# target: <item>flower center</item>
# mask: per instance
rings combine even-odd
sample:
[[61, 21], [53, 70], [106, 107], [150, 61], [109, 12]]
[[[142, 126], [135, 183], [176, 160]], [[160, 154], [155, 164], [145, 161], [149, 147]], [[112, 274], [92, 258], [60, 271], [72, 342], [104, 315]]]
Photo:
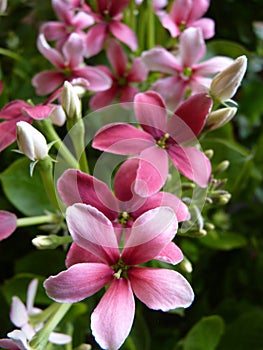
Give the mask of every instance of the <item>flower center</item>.
[[132, 219], [128, 212], [124, 211], [125, 212], [121, 212], [118, 217], [117, 220], [122, 226], [126, 226], [127, 222], [131, 220]]
[[188, 78], [192, 75], [193, 71], [191, 67], [186, 67], [182, 70], [184, 71], [182, 72], [184, 77]]
[[122, 277], [127, 279], [127, 271], [129, 268], [129, 266], [127, 265], [120, 259], [116, 265], [110, 266], [113, 268], [114, 272], [113, 276], [117, 279], [120, 279]]
[[72, 73], [72, 71], [70, 67], [65, 67], [64, 69], [64, 73], [65, 77], [70, 77]]
[[170, 136], [169, 133], [165, 133], [162, 138], [159, 139], [156, 143], [159, 147], [165, 149], [167, 145], [167, 141]]
[[185, 21], [181, 21], [181, 23], [179, 25], [179, 29], [181, 32], [185, 30], [186, 28], [186, 22]]

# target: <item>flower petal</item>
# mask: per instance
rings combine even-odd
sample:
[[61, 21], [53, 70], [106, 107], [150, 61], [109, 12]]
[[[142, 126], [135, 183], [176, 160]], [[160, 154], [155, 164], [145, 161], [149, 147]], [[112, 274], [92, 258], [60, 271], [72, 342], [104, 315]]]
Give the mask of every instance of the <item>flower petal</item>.
[[135, 267], [128, 270], [128, 275], [131, 282], [132, 288], [136, 296], [151, 309], [166, 311], [177, 308], [190, 306], [194, 298], [194, 293], [189, 283], [182, 275], [175, 271], [166, 269], [162, 269]]
[[30, 283], [28, 287], [27, 294], [27, 301], [26, 303], [27, 311], [30, 315], [31, 314], [33, 313], [34, 303], [35, 298], [37, 290], [38, 283], [38, 279], [34, 278]]
[[109, 24], [109, 29], [112, 34], [119, 40], [124, 43], [133, 51], [137, 50], [138, 45], [137, 38], [134, 32], [125, 24], [121, 22], [117, 21], [111, 21]]
[[83, 203], [88, 204], [96, 208], [109, 218], [110, 220], [114, 220], [116, 218], [118, 210], [118, 204], [115, 198], [110, 190], [107, 185], [103, 182], [92, 176], [75, 169], [67, 169], [58, 180], [57, 185], [58, 191], [64, 203], [68, 206], [72, 205], [76, 203]]
[[118, 87], [113, 85], [111, 88], [105, 91], [99, 92], [92, 96], [89, 103], [90, 107], [92, 110], [96, 110], [107, 106], [113, 103], [116, 96], [117, 96], [118, 92]]
[[14, 345], [15, 343], [16, 347], [10, 348], [8, 349], [19, 350], [17, 349], [24, 350], [30, 350], [29, 344], [28, 344], [26, 336], [21, 330], [15, 330], [13, 331], [8, 333], [7, 336], [12, 339]]
[[79, 67], [75, 69], [74, 70], [74, 78], [83, 78], [87, 80], [88, 80], [89, 84], [88, 86], [88, 90], [93, 91], [102, 91], [106, 90], [110, 88], [112, 84], [112, 81], [110, 77], [100, 69], [90, 66], [87, 66], [83, 67]]
[[207, 18], [202, 18], [198, 20], [191, 23], [191, 25], [192, 27], [201, 28], [204, 39], [208, 39], [212, 38], [215, 34], [215, 22], [213, 19]]
[[64, 68], [64, 59], [61, 53], [57, 50], [51, 47], [46, 40], [46, 39], [43, 33], [40, 33], [37, 40], [37, 46], [41, 54], [46, 58], [56, 67], [62, 69]]
[[28, 107], [24, 107], [23, 110], [30, 118], [37, 120], [41, 120], [47, 118], [51, 113], [54, 108], [55, 105], [35, 105], [37, 106]]
[[180, 37], [179, 52], [184, 67], [191, 67], [197, 62], [205, 55], [206, 51], [206, 46], [203, 38], [201, 29], [199, 28], [188, 28], [182, 33]]
[[56, 301], [66, 303], [72, 303], [77, 302], [86, 298], [96, 293], [109, 282], [110, 282], [113, 277], [113, 270], [108, 266], [104, 264], [100, 263], [82, 263], [73, 265], [66, 270], [61, 272], [55, 276], [51, 276], [44, 281], [44, 286], [49, 297], [50, 297]]
[[113, 280], [113, 281], [91, 316], [91, 326], [92, 332], [97, 342], [101, 348], [115, 350], [119, 349], [127, 337], [131, 329], [134, 317], [135, 309], [135, 303], [130, 283], [125, 279], [121, 278], [118, 280]]
[[183, 260], [183, 254], [181, 250], [175, 243], [171, 242], [167, 244], [167, 245], [159, 254], [159, 255], [155, 257], [155, 259], [168, 263], [173, 264], [173, 265], [177, 264]]
[[27, 322], [28, 324], [28, 313], [26, 307], [21, 300], [17, 296], [13, 296], [12, 299], [12, 301], [10, 313], [10, 319], [15, 326], [19, 328], [20, 328], [26, 324]]
[[16, 230], [17, 224], [17, 220], [16, 215], [7, 211], [0, 210], [0, 241], [7, 238]]
[[203, 16], [208, 9], [210, 4], [210, 0], [193, 0], [192, 3], [191, 10], [189, 14], [189, 21], [192, 21], [197, 19]]
[[49, 338], [49, 342], [54, 343], [52, 344], [57, 344], [61, 345], [69, 343], [72, 339], [71, 336], [70, 336], [66, 334], [55, 332], [51, 332]]
[[84, 44], [82, 39], [81, 36], [76, 33], [72, 33], [68, 38], [64, 45], [63, 46], [62, 51], [65, 57], [66, 61], [65, 60], [65, 65], [69, 66], [72, 69], [78, 66], [83, 62], [84, 50]]
[[79, 246], [74, 242], [73, 242], [70, 247], [69, 251], [68, 251], [65, 263], [66, 267], [68, 268], [73, 265], [80, 263], [100, 263], [102, 262], [100, 258], [83, 248]]
[[85, 55], [88, 58], [97, 54], [103, 49], [104, 44], [106, 40], [107, 30], [107, 24], [103, 23], [99, 23], [94, 26], [88, 30], [86, 37], [86, 43], [85, 41], [86, 46]]
[[105, 126], [100, 129], [96, 134], [93, 140], [93, 144], [92, 145], [94, 148], [112, 153], [125, 155], [136, 154], [140, 153], [144, 149], [152, 145], [154, 141], [150, 135], [144, 131], [138, 129], [134, 126], [128, 124], [122, 123], [113, 123]]
[[123, 76], [126, 71], [127, 67], [127, 58], [124, 51], [119, 43], [114, 39], [109, 39], [107, 42], [107, 56], [110, 63], [114, 70], [117, 74], [119, 76]]
[[50, 70], [45, 70], [35, 75], [32, 79], [32, 84], [36, 89], [36, 93], [41, 96], [46, 95], [52, 92], [57, 88], [62, 85], [65, 80], [63, 73]]
[[211, 164], [209, 160], [204, 153], [197, 149], [193, 147], [185, 147], [173, 146], [168, 149], [169, 155], [176, 168], [186, 177], [191, 180], [197, 183], [201, 187], [206, 187], [208, 183], [211, 173]]
[[102, 213], [95, 208], [89, 205], [77, 203], [67, 208], [66, 215], [67, 224], [74, 241], [81, 247], [98, 256], [102, 261], [113, 265], [119, 257], [119, 253], [118, 244], [111, 221]]
[[159, 94], [154, 91], [148, 91], [144, 93], [139, 93], [135, 95], [134, 102], [134, 106], [136, 117], [138, 121], [144, 130], [152, 135], [156, 139], [160, 138], [166, 131], [167, 114], [165, 104], [162, 98]]
[[123, 261], [129, 265], [139, 264], [150, 260], [156, 257], [167, 244], [172, 240], [176, 233], [178, 225], [176, 217], [172, 209], [165, 207], [160, 207], [148, 211], [135, 220], [129, 237], [125, 244], [122, 254]]
[[145, 80], [146, 80], [148, 74], [148, 70], [141, 57], [138, 57], [133, 60], [132, 65], [130, 71], [127, 76], [127, 80], [130, 82], [142, 82]]
[[177, 71], [179, 74], [182, 70], [182, 67], [177, 58], [163, 47], [157, 47], [148, 51], [144, 51], [142, 54], [142, 59], [145, 64], [148, 68], [148, 69], [152, 71], [156, 71], [160, 72], [174, 75]]

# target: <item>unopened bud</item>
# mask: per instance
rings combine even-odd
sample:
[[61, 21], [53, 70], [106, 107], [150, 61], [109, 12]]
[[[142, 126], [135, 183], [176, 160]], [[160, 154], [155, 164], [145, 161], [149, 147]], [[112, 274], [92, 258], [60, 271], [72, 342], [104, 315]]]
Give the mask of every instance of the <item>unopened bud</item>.
[[213, 157], [214, 153], [215, 152], [211, 149], [209, 149], [204, 152], [206, 156], [210, 159]]
[[212, 81], [210, 88], [210, 95], [217, 101], [223, 102], [233, 97], [237, 90], [240, 85], [246, 71], [247, 65], [247, 59], [244, 55], [239, 57], [231, 64], [226, 68], [216, 75]]
[[39, 235], [35, 237], [32, 241], [33, 245], [37, 247], [37, 248], [41, 250], [50, 249], [55, 249], [59, 246], [67, 243], [71, 243], [73, 241], [72, 240], [71, 236], [59, 236], [52, 234], [48, 235]]
[[230, 163], [228, 160], [225, 160], [223, 161], [219, 164], [217, 166], [214, 172], [217, 174], [219, 174], [225, 171], [229, 167]]
[[184, 256], [183, 260], [180, 262], [180, 266], [184, 272], [185, 271], [187, 273], [191, 273], [193, 270], [191, 262]]
[[203, 237], [207, 235], [207, 231], [204, 229], [199, 229], [198, 234], [197, 232], [197, 237]]
[[219, 198], [219, 203], [223, 205], [225, 205], [229, 202], [231, 198], [231, 194], [229, 193], [228, 193], [221, 195]]
[[91, 350], [92, 348], [90, 344], [83, 344], [79, 345], [76, 349], [77, 350]]
[[66, 115], [64, 109], [59, 105], [58, 105], [54, 107], [50, 115], [49, 116], [51, 120], [52, 124], [59, 126], [61, 126], [65, 123], [66, 119]]
[[46, 140], [44, 136], [36, 129], [30, 124], [24, 121], [21, 121], [16, 124], [17, 137], [17, 141], [18, 145], [20, 151], [26, 155], [29, 159], [33, 161], [40, 160], [44, 159], [48, 154], [48, 148]]
[[215, 225], [211, 223], [205, 223], [205, 229], [206, 227], [207, 231], [211, 231], [215, 229]]
[[227, 107], [229, 108], [224, 108], [211, 112], [208, 116], [207, 121], [206, 119], [205, 129], [210, 131], [213, 130], [217, 129], [221, 127], [227, 123], [233, 118], [237, 111], [237, 108], [233, 107]]
[[7, 7], [7, 0], [0, 0], [0, 14], [2, 14], [6, 11]]
[[61, 103], [64, 110], [68, 118], [77, 121], [81, 116], [81, 102], [75, 89], [68, 81], [64, 81], [64, 87], [62, 91], [62, 98]]

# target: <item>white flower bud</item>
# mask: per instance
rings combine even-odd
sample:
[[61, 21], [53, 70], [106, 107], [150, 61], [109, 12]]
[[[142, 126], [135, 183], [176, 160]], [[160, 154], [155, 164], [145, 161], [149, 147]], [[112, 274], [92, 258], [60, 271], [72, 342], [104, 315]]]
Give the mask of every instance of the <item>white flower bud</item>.
[[2, 14], [6, 11], [7, 7], [7, 0], [0, 0], [0, 14]]
[[80, 118], [81, 114], [81, 102], [75, 89], [68, 81], [64, 81], [64, 87], [62, 91], [62, 98], [61, 103], [64, 110], [68, 118], [77, 120]]
[[213, 130], [217, 129], [221, 127], [231, 120], [233, 118], [237, 111], [237, 108], [235, 107], [228, 107], [226, 108], [222, 108], [212, 112], [208, 115], [208, 117], [206, 121], [205, 128], [207, 130]]
[[21, 121], [16, 124], [17, 136], [17, 140], [18, 146], [20, 151], [26, 155], [29, 159], [33, 161], [40, 160], [44, 158], [48, 155], [48, 148], [46, 140], [44, 136], [36, 129], [30, 124], [24, 121]]
[[226, 68], [216, 75], [212, 81], [210, 88], [210, 95], [217, 101], [223, 102], [233, 97], [237, 90], [240, 85], [246, 71], [247, 65], [247, 59], [244, 55], [239, 57], [231, 64]]
[[61, 126], [65, 123], [66, 119], [66, 115], [62, 106], [58, 105], [54, 107], [50, 115], [49, 116], [51, 120], [52, 124], [59, 126]]

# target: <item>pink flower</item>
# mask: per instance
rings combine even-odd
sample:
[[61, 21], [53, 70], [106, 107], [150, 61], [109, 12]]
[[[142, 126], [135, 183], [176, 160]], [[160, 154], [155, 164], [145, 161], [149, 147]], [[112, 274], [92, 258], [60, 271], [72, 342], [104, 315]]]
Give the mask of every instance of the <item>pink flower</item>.
[[[37, 279], [33, 279], [30, 283], [28, 287], [27, 294], [27, 300], [25, 306], [18, 296], [12, 296], [12, 302], [10, 314], [10, 318], [12, 322], [15, 326], [19, 328], [7, 334], [9, 338], [0, 339], [0, 346], [5, 349], [18, 350], [30, 350], [29, 342], [37, 332], [43, 327], [42, 323], [35, 324], [33, 328], [30, 322], [30, 316], [38, 314], [42, 312], [42, 310], [34, 307], [34, 301], [37, 289], [38, 281]], [[65, 334], [51, 332], [49, 339], [50, 342], [56, 344], [65, 344], [71, 342], [71, 337]]]
[[17, 220], [16, 215], [7, 211], [0, 210], [0, 241], [7, 238], [16, 230], [17, 224]]
[[61, 52], [53, 48], [48, 44], [44, 35], [40, 34], [37, 41], [38, 49], [57, 69], [56, 71], [52, 70], [46, 70], [35, 75], [32, 80], [32, 84], [36, 88], [37, 94], [42, 95], [49, 94], [59, 87], [67, 80], [73, 85], [80, 85], [89, 90], [96, 91], [100, 91], [108, 89], [111, 85], [111, 81], [108, 76], [98, 69], [90, 66], [84, 65], [84, 45], [80, 36], [76, 33], [72, 33], [64, 45]]
[[121, 46], [117, 41], [113, 39], [109, 39], [107, 49], [107, 57], [114, 71], [115, 72], [111, 72], [109, 68], [105, 66], [98, 66], [102, 71], [109, 76], [112, 81], [112, 86], [108, 90], [101, 92], [97, 93], [91, 98], [90, 105], [91, 109], [98, 109], [106, 106], [113, 102], [115, 98], [119, 97], [119, 102], [123, 103], [126, 102], [132, 102], [135, 95], [138, 91], [137, 87], [132, 86], [133, 83], [145, 81], [148, 71], [146, 67], [142, 61], [139, 57], [134, 59], [130, 68], [128, 68], [128, 62], [127, 57]]
[[176, 37], [180, 35], [186, 28], [193, 27], [201, 28], [204, 39], [208, 39], [214, 36], [215, 32], [215, 25], [213, 20], [208, 18], [201, 18], [205, 13], [208, 9], [210, 4], [210, 0], [174, 0], [174, 1], [169, 14], [161, 12], [159, 17], [162, 24], [170, 33], [172, 37]]
[[14, 100], [3, 107], [0, 113], [0, 119], [5, 120], [2, 122], [0, 122], [0, 151], [1, 151], [13, 143], [16, 139], [16, 123], [20, 121], [24, 121], [30, 123], [34, 120], [39, 120], [47, 118], [53, 110], [54, 105], [48, 104], [42, 104], [33, 106], [21, 100]]
[[44, 35], [48, 41], [56, 41], [56, 48], [61, 49], [68, 38], [72, 32], [77, 33], [82, 39], [84, 42], [86, 34], [83, 30], [94, 24], [94, 20], [92, 16], [84, 11], [76, 8], [69, 2], [64, 0], [52, 0], [52, 5], [55, 12], [59, 20], [60, 21], [51, 21], [43, 24], [40, 30]]
[[75, 204], [68, 208], [66, 213], [68, 226], [74, 241], [82, 250], [83, 254], [78, 251], [73, 265], [68, 265], [68, 269], [48, 278], [44, 283], [48, 295], [56, 301], [70, 303], [77, 302], [92, 295], [108, 284], [108, 288], [91, 316], [91, 328], [96, 340], [103, 349], [118, 350], [128, 335], [132, 326], [135, 310], [134, 294], [151, 309], [167, 311], [179, 307], [187, 307], [192, 303], [194, 296], [191, 286], [184, 277], [177, 272], [172, 270], [137, 266], [155, 258], [173, 238], [177, 229], [177, 221], [173, 211], [169, 208], [163, 207], [150, 210], [139, 217], [133, 224], [130, 236], [126, 241], [121, 254], [112, 224], [107, 217], [95, 208], [85, 204]]
[[212, 104], [211, 98], [205, 94], [195, 94], [185, 101], [175, 112], [168, 121], [164, 102], [160, 95], [152, 90], [144, 93], [140, 93], [136, 95], [134, 100], [135, 114], [142, 130], [125, 123], [113, 123], [105, 126], [98, 131], [93, 140], [93, 147], [100, 150], [116, 154], [131, 155], [138, 155], [140, 162], [138, 169], [134, 187], [136, 193], [142, 196], [148, 196], [159, 191], [166, 181], [168, 173], [168, 155], [174, 165], [182, 174], [202, 187], [206, 186], [211, 173], [211, 168], [210, 161], [201, 151], [194, 147], [184, 144], [195, 141], [205, 124], [206, 118], [210, 111]]
[[209, 76], [220, 71], [229, 65], [233, 60], [227, 57], [217, 56], [202, 62], [198, 63], [206, 54], [206, 47], [200, 28], [189, 28], [184, 31], [180, 37], [178, 54], [175, 56], [165, 49], [161, 47], [157, 47], [142, 53], [142, 58], [149, 70], [156, 71], [169, 75], [169, 77], [165, 77], [158, 80], [152, 87], [152, 89], [160, 93], [165, 100], [168, 106], [172, 110], [174, 110], [184, 98], [186, 92], [202, 92], [207, 91], [210, 86], [212, 80]]
[[122, 16], [122, 12], [127, 6], [130, 0], [114, 1], [97, 0], [97, 13], [93, 14], [97, 24], [90, 28], [87, 34], [86, 41], [86, 52], [85, 56], [89, 57], [93, 56], [97, 54], [102, 50], [107, 38], [110, 34], [119, 40], [127, 45], [132, 51], [136, 50], [138, 45], [136, 36], [134, 32], [125, 24], [121, 22]]

